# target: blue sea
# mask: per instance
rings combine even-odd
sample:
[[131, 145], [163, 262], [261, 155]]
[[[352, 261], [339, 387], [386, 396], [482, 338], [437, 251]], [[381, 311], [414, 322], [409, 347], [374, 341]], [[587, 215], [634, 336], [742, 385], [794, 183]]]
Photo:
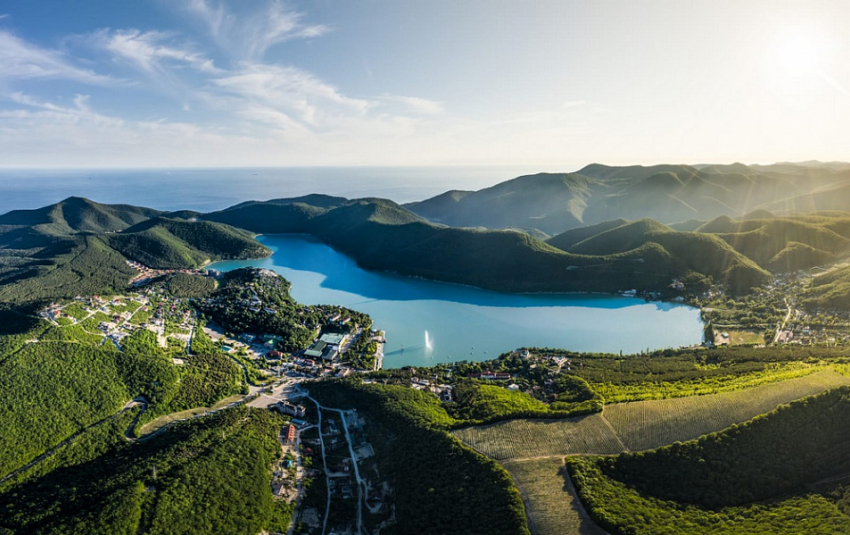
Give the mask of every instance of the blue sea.
[[543, 169], [524, 167], [314, 167], [183, 169], [102, 170], [0, 170], [0, 214], [15, 209], [30, 209], [45, 206], [71, 196], [85, 197], [100, 203], [126, 203], [168, 211], [188, 209], [204, 212], [219, 210], [247, 200], [264, 200], [320, 193], [350, 198], [369, 197], [383, 197], [402, 203], [425, 199], [452, 189], [478, 190], [518, 176], [544, 171], [561, 172], [574, 169]]

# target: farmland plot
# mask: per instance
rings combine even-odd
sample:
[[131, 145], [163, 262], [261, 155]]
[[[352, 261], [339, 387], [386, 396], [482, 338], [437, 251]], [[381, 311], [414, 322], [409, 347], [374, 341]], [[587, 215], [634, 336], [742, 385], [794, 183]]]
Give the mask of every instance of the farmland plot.
[[628, 450], [641, 451], [696, 438], [704, 434], [719, 431], [734, 424], [744, 422], [774, 409], [779, 405], [850, 383], [850, 379], [832, 370], [824, 370], [803, 377], [767, 384], [744, 390], [708, 395], [606, 405], [603, 413], [562, 420], [539, 420], [517, 419], [489, 425], [460, 429], [453, 432], [456, 437], [479, 452], [498, 460], [583, 454], [613, 454]]
[[490, 425], [473, 427], [456, 430], [452, 433], [463, 442], [480, 452], [497, 460], [575, 454], [610, 454], [622, 452], [625, 448], [607, 423], [598, 413], [585, 416], [561, 420], [547, 420], [521, 419], [505, 421]]
[[831, 370], [826, 370], [802, 377], [764, 385], [745, 390], [709, 395], [607, 405], [603, 413], [621, 440], [630, 450], [637, 451], [652, 449], [680, 441], [690, 440], [711, 432], [718, 431], [737, 423], [741, 423], [772, 410], [779, 405], [850, 383], [850, 379]]
[[578, 500], [571, 482], [566, 475], [561, 457], [504, 462], [503, 466], [508, 470], [521, 493], [529, 520], [529, 527], [534, 535], [605, 535], [605, 532], [591, 521]]

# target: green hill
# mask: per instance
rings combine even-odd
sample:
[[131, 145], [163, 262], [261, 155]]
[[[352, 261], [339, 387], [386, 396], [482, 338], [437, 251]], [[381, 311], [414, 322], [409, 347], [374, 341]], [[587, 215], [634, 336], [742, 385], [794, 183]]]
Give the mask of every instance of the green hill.
[[[674, 278], [687, 277], [703, 285], [710, 279], [728, 282], [737, 292], [765, 280], [767, 274], [716, 238], [690, 233], [684, 238], [657, 222], [642, 222], [647, 228], [630, 227], [636, 234], [631, 248], [619, 243], [597, 250], [563, 251], [532, 236], [521, 232], [449, 227], [434, 224], [391, 201], [380, 199], [358, 199], [332, 209], [297, 204], [285, 205], [254, 204], [211, 214], [207, 218], [243, 226], [253, 232], [302, 232], [311, 234], [353, 258], [363, 267], [504, 291], [614, 291], [630, 289], [665, 291]], [[610, 223], [571, 233], [554, 241], [576, 240], [615, 225]], [[663, 235], [668, 249], [646, 237], [651, 230]]]
[[[286, 532], [292, 509], [273, 498], [271, 490], [272, 464], [282, 453], [277, 438], [284, 420], [268, 411], [239, 407], [176, 425], [148, 441], [128, 443], [122, 435], [123, 429], [104, 426], [104, 431], [68, 446], [57, 455], [65, 457], [59, 467], [47, 474], [39, 474], [0, 494], [0, 532], [7, 534], [109, 535], [142, 533], [161, 534], [218, 533], [232, 535], [252, 535], [262, 532]], [[126, 426], [128, 418], [120, 421]]]
[[285, 205], [302, 204], [327, 209], [339, 207], [346, 203], [348, 199], [341, 197], [332, 196], [321, 194], [310, 194], [304, 196], [289, 198], [273, 199], [265, 201], [247, 201], [228, 208], [225, 210], [237, 210], [243, 208], [260, 204]]
[[[250, 233], [220, 223], [163, 217], [155, 210], [123, 205], [103, 205], [86, 199], [71, 198], [41, 209], [8, 212], [0, 218], [0, 301], [17, 305], [80, 295], [118, 293], [136, 273], [126, 263], [126, 259], [134, 259], [152, 267], [171, 268], [197, 267], [210, 260], [225, 259], [242, 259], [269, 255], [268, 250], [253, 239]], [[176, 213], [182, 217], [193, 213]]]
[[592, 189], [591, 180], [579, 174], [552, 173], [541, 173], [536, 175], [524, 176], [475, 192], [451, 191], [426, 201], [404, 205], [409, 209], [434, 221], [454, 226], [482, 226], [490, 228], [523, 227], [536, 228], [548, 234], [556, 233], [581, 224], [583, 212]]
[[250, 203], [232, 207], [225, 210], [204, 215], [204, 220], [222, 223], [260, 233], [301, 233], [310, 232], [307, 222], [313, 218], [326, 212], [324, 208], [301, 203], [289, 204], [282, 204]]
[[250, 233], [223, 224], [206, 221], [193, 222], [182, 220], [158, 217], [133, 226], [120, 233], [107, 235], [104, 238], [109, 245], [128, 258], [138, 261], [150, 267], [163, 268], [187, 268], [198, 267], [212, 260], [256, 258], [269, 255], [270, 251], [254, 240]]
[[501, 229], [513, 227], [538, 229], [551, 235], [575, 228], [620, 218], [639, 219], [647, 217], [666, 223], [694, 220], [709, 220], [722, 215], [733, 217], [771, 217], [765, 208], [787, 212], [789, 208], [802, 212], [820, 209], [850, 210], [846, 195], [842, 195], [850, 180], [850, 171], [839, 166], [812, 166], [798, 165], [771, 167], [749, 166], [736, 162], [730, 165], [691, 166], [687, 165], [626, 166], [622, 167], [591, 164], [574, 173], [544, 173], [521, 177], [475, 192], [452, 190], [427, 200], [404, 205], [409, 209], [433, 221], [450, 225]]
[[845, 478], [850, 471], [847, 447], [850, 442], [850, 389], [843, 387], [823, 394], [792, 403], [747, 423], [685, 443], [678, 443], [645, 453], [626, 453], [610, 458], [567, 459], [568, 468], [579, 495], [593, 518], [612, 534], [686, 534], [709, 533], [736, 534], [752, 533], [815, 534], [847, 533], [850, 528], [849, 492], [835, 484], [822, 483], [832, 478]]
[[0, 215], [0, 226], [22, 226], [33, 227], [43, 234], [66, 235], [81, 233], [100, 233], [120, 231], [159, 214], [157, 210], [127, 205], [104, 205], [80, 197], [71, 197], [56, 204], [33, 210], [16, 210]]
[[549, 245], [568, 252], [572, 246], [605, 231], [619, 227], [628, 223], [627, 220], [621, 218], [569, 230], [552, 237], [546, 241]]
[[719, 282], [725, 282], [739, 291], [767, 280], [768, 274], [717, 237], [693, 232], [678, 232], [652, 219], [643, 219], [611, 227], [575, 243], [575, 237], [590, 234], [592, 230], [607, 228], [607, 224], [597, 225], [586, 230], [576, 229], [550, 239], [549, 244], [570, 244], [562, 249], [569, 253], [602, 257], [617, 255], [626, 255], [643, 264], [633, 269], [670, 275], [693, 273], [709, 276]]
[[787, 217], [778, 217], [762, 219], [734, 219], [722, 216], [708, 222], [697, 229], [699, 233], [715, 235], [727, 242], [734, 249], [763, 267], [775, 272], [786, 272], [809, 268], [834, 260], [837, 255], [847, 250], [850, 245], [850, 213], [832, 213], [830, 217], [822, 213]]
[[811, 284], [803, 294], [803, 307], [811, 309], [816, 308], [839, 309], [850, 309], [850, 267], [842, 267], [827, 273], [813, 278]]

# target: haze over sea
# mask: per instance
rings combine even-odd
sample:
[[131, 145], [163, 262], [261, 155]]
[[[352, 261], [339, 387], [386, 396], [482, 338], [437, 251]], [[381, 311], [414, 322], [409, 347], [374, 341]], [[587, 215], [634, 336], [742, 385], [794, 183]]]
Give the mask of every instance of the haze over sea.
[[[480, 189], [518, 176], [543, 171], [527, 166], [454, 166], [450, 167], [296, 167], [274, 168], [156, 169], [117, 170], [113, 169], [36, 169], [0, 170], [0, 214], [15, 209], [33, 209], [54, 203], [70, 196], [86, 197], [101, 203], [126, 203], [169, 211], [187, 209], [205, 212], [219, 210], [243, 201], [291, 197], [314, 193], [320, 193], [350, 198], [367, 197], [383, 197], [401, 203], [425, 199], [452, 189]], [[574, 170], [575, 165], [546, 170], [560, 172]]]

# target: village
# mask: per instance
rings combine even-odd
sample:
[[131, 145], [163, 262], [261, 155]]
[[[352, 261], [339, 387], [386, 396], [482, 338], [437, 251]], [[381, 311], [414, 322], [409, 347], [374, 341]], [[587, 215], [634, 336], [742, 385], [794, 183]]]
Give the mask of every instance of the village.
[[185, 349], [189, 347], [195, 323], [194, 311], [185, 299], [171, 298], [149, 289], [138, 293], [106, 297], [97, 296], [85, 297], [78, 296], [68, 303], [52, 303], [45, 309], [39, 312], [40, 316], [55, 325], [61, 327], [75, 326], [88, 336], [102, 336], [102, 343], [111, 342], [120, 350], [122, 340], [138, 329], [147, 329], [154, 333], [160, 346], [164, 348], [175, 346]]
[[[353, 376], [381, 370], [386, 333], [352, 321], [351, 317], [333, 309], [322, 310], [321, 316], [304, 324], [312, 331], [312, 340], [304, 348], [285, 352], [283, 335], [266, 332], [232, 332], [204, 316], [201, 305], [273, 316], [280, 310], [260, 284], [247, 284], [238, 299], [174, 297], [163, 284], [156, 284], [164, 275], [157, 270], [140, 270], [151, 277], [136, 280], [135, 291], [115, 296], [78, 296], [66, 302], [52, 303], [39, 315], [59, 327], [77, 329], [121, 349], [122, 340], [138, 329], [153, 331], [160, 346], [171, 349], [172, 363], [182, 365], [181, 353], [190, 352], [196, 327], [244, 370], [249, 387], [239, 404], [280, 412], [287, 420], [280, 433], [281, 455], [272, 468], [271, 490], [275, 498], [293, 506], [294, 533], [377, 533], [394, 522], [393, 489], [381, 475], [377, 458], [366, 433], [367, 421], [355, 411], [320, 406], [301, 386], [302, 381]], [[714, 332], [714, 345], [846, 343], [848, 318], [827, 310], [812, 314], [799, 308], [797, 298], [804, 284], [798, 277], [780, 277], [748, 298], [735, 300], [714, 290], [705, 294], [700, 304]], [[465, 362], [419, 370], [411, 368], [404, 371], [408, 385], [447, 403], [455, 402], [455, 386], [460, 379], [499, 385], [509, 391], [523, 392], [544, 403], [558, 397], [557, 376], [575, 366], [570, 355], [555, 351], [520, 349], [503, 356], [507, 366], [495, 371], [485, 363]], [[375, 358], [370, 367], [358, 366], [352, 356], [372, 351]], [[365, 383], [391, 381], [379, 374], [363, 378]], [[740, 337], [741, 332], [761, 335], [761, 340]], [[189, 274], [209, 276], [219, 274], [200, 271]]]

